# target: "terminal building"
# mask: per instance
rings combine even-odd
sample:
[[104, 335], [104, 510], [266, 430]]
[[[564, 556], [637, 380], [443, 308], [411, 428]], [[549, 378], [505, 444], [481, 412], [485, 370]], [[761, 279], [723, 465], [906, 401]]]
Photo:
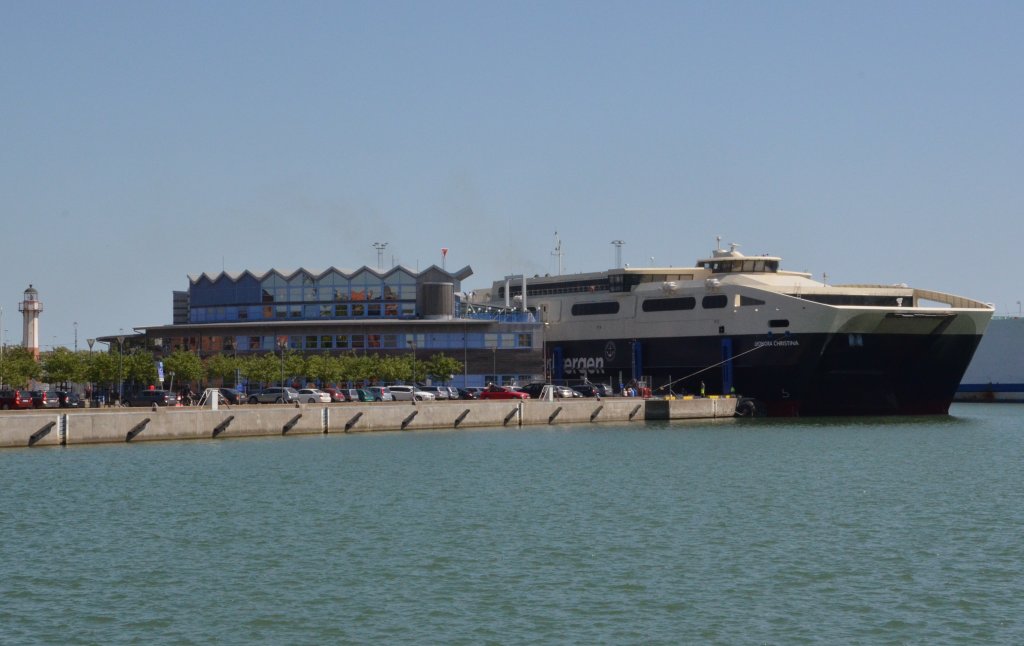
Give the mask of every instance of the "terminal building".
[[[135, 329], [136, 334], [120, 338], [124, 348], [145, 346], [160, 358], [181, 349], [196, 353], [202, 358], [218, 354], [279, 353], [286, 350], [307, 353], [409, 355], [423, 359], [441, 353], [463, 363], [463, 373], [451, 376], [452, 386], [483, 386], [490, 382], [509, 384], [544, 378], [542, 325], [531, 312], [512, 308], [492, 308], [466, 304], [460, 284], [473, 273], [469, 266], [452, 273], [435, 265], [420, 272], [399, 265], [382, 272], [365, 266], [350, 272], [332, 268], [320, 272], [308, 270], [252, 272], [189, 275], [188, 290], [173, 292], [173, 324]], [[119, 337], [104, 337], [99, 340], [117, 348]]]

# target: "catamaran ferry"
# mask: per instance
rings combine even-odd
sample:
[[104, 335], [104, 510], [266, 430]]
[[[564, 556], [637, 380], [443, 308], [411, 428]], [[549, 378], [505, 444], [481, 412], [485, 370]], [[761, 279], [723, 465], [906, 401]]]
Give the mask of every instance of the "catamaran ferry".
[[602, 272], [555, 276], [509, 277], [471, 295], [474, 303], [528, 309], [543, 323], [544, 353], [548, 374], [554, 381], [589, 381], [611, 383], [646, 383], [656, 394], [737, 394], [741, 413], [779, 416], [929, 414], [945, 414], [994, 311], [990, 305], [963, 297], [899, 285], [831, 285], [813, 280], [809, 273], [780, 270], [780, 257], [743, 255], [733, 246], [727, 250], [719, 249], [689, 268], [620, 268]]

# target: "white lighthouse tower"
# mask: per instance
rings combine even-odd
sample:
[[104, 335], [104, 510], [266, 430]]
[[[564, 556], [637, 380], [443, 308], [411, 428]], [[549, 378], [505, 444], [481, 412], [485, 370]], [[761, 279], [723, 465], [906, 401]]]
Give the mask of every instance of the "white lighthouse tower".
[[30, 284], [24, 293], [24, 300], [19, 305], [19, 309], [23, 314], [23, 347], [33, 352], [35, 358], [39, 359], [39, 317], [43, 308], [42, 304], [38, 299], [38, 291]]

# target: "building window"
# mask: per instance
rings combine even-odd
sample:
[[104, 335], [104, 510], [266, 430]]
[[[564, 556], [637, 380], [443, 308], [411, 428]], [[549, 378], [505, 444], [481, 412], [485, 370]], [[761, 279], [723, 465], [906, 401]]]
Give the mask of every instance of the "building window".
[[305, 349], [317, 349], [319, 344], [318, 343], [318, 337], [310, 335], [305, 337]]

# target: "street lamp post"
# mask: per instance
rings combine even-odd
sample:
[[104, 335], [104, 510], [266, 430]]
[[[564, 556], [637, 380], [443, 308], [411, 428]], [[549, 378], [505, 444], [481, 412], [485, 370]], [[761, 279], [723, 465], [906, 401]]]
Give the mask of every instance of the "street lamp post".
[[414, 337], [413, 339], [408, 341], [408, 345], [411, 347], [412, 353], [412, 383], [415, 387], [416, 382], [416, 342]]
[[549, 379], [549, 367], [546, 346], [546, 342], [547, 330], [549, 323], [545, 321], [542, 328], [542, 360], [543, 364], [542, 368], [543, 376], [543, 380], [545, 384], [551, 383]]
[[119, 344], [119, 360], [118, 379], [119, 383], [118, 394], [118, 404], [120, 405], [123, 400], [123, 378], [122, 374], [123, 366], [123, 343], [126, 336], [120, 335], [116, 337]]
[[284, 354], [285, 348], [287, 344], [283, 339], [279, 339], [278, 343], [278, 347], [280, 351], [280, 359], [281, 381], [280, 383], [282, 388], [285, 387], [285, 375], [284, 358]]

